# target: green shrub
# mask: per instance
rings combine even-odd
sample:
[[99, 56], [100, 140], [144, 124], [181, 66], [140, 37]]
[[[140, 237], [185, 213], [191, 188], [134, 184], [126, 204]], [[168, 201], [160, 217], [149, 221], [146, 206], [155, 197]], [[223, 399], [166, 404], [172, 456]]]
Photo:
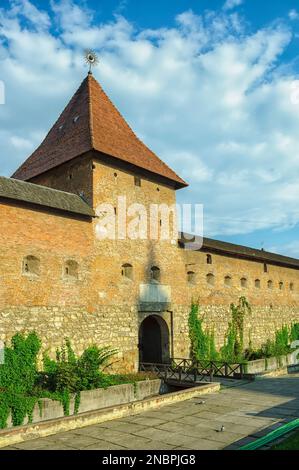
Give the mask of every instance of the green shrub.
[[98, 348], [94, 346], [85, 350], [81, 357], [77, 358], [68, 339], [66, 339], [63, 347], [56, 352], [56, 360], [50, 359], [48, 355], [44, 354], [44, 370], [40, 373], [37, 368], [37, 358], [42, 344], [36, 333], [31, 333], [26, 337], [18, 333], [11, 339], [11, 347], [6, 346], [4, 352], [5, 362], [0, 367], [0, 428], [6, 428], [9, 413], [11, 413], [12, 421], [14, 426], [23, 424], [25, 417], [31, 422], [35, 404], [43, 397], [58, 400], [62, 403], [65, 415], [69, 415], [71, 398], [75, 397], [74, 413], [78, 412], [80, 401], [80, 391], [105, 386], [108, 381], [102, 371], [109, 365], [109, 360], [117, 351], [110, 348]]
[[65, 344], [61, 349], [56, 351], [56, 361], [52, 360], [46, 355], [44, 355], [44, 372], [40, 373], [40, 379], [39, 383], [42, 389], [46, 389], [56, 394], [55, 396], [62, 402], [65, 414], [69, 416], [71, 395], [75, 396], [75, 412], [79, 410], [80, 396], [80, 392], [84, 390], [89, 390], [105, 386], [105, 379], [103, 370], [110, 365], [109, 360], [116, 354], [117, 350], [108, 347], [100, 348], [93, 346], [86, 349], [80, 357], [76, 356], [73, 350], [69, 339], [65, 339]]
[[277, 357], [288, 354], [291, 350], [290, 345], [293, 341], [299, 340], [299, 324], [293, 324], [290, 329], [286, 326], [284, 326], [279, 330], [275, 334], [275, 339], [273, 340], [268, 339], [261, 347], [260, 349], [246, 352], [246, 360], [253, 360], [260, 359], [264, 358]]
[[244, 350], [244, 324], [246, 315], [251, 314], [251, 307], [245, 297], [240, 297], [238, 305], [231, 304], [231, 318], [225, 338], [225, 342], [219, 353], [216, 351], [214, 334], [203, 330], [203, 319], [199, 315], [199, 304], [192, 302], [189, 320], [190, 356], [193, 361], [204, 360], [208, 361], [212, 360], [216, 361], [219, 360], [232, 363], [273, 357], [277, 357], [288, 354], [291, 350], [290, 345], [293, 341], [299, 340], [299, 323], [293, 324], [290, 329], [285, 325], [275, 333], [275, 340], [268, 339], [259, 349], [254, 350], [252, 346], [251, 335], [250, 331], [249, 347]]
[[119, 374], [117, 375], [103, 374], [101, 382], [101, 388], [109, 388], [107, 387], [118, 385], [131, 383], [129, 384], [135, 384], [140, 381], [157, 379], [158, 378], [156, 374], [151, 372], [138, 372], [140, 373], [128, 374]]
[[279, 356], [287, 354], [290, 350], [289, 341], [289, 330], [287, 326], [285, 326], [276, 332], [275, 339], [274, 354], [275, 356]]
[[79, 358], [77, 366], [78, 368], [78, 374], [80, 381], [80, 390], [88, 390], [100, 387], [103, 380], [103, 371], [110, 365], [110, 359], [115, 355], [117, 351], [107, 347], [101, 348], [94, 346], [85, 350], [81, 357]]
[[269, 339], [268, 339], [265, 344], [262, 345], [261, 349], [261, 353], [262, 357], [267, 358], [269, 358], [275, 356], [275, 342]]
[[290, 342], [295, 342], [293, 341], [299, 340], [299, 323], [297, 323], [292, 325], [290, 335]]

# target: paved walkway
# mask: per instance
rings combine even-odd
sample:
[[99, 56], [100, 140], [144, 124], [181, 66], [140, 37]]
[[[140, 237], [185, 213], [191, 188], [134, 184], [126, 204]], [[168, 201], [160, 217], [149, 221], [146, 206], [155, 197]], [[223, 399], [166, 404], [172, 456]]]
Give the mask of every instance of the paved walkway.
[[[218, 393], [196, 398], [137, 415], [63, 433], [45, 438], [29, 441], [7, 448], [12, 449], [70, 450], [74, 449], [99, 450], [129, 449], [134, 450], [166, 450], [170, 449], [187, 450], [234, 449], [267, 433], [283, 423], [299, 417], [299, 374], [295, 374], [284, 377], [263, 379], [248, 383], [243, 382], [231, 387], [229, 383]], [[220, 431], [223, 425], [225, 430]]]

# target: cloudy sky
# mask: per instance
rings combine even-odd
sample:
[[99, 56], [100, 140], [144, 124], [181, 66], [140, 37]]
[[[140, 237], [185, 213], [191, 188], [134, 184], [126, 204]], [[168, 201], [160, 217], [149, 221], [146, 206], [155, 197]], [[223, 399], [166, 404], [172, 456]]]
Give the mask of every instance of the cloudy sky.
[[0, 0], [0, 79], [5, 87], [5, 104], [0, 104], [0, 174], [9, 176], [40, 142], [88, 71], [82, 58], [84, 48], [94, 48], [99, 54], [101, 61], [94, 74], [114, 102], [140, 137], [163, 159], [191, 184], [189, 188], [178, 192], [179, 202], [203, 203], [205, 208], [205, 235], [299, 257], [299, 0], [276, 0], [262, 2], [258, 0], [164, 0], [160, 3], [149, 0], [94, 0], [76, 1]]

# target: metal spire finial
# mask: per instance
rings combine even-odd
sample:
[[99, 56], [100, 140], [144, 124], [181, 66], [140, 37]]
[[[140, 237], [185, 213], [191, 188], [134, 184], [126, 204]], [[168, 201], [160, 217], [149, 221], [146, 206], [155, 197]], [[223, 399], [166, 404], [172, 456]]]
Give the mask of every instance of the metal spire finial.
[[86, 50], [84, 55], [86, 63], [89, 65], [89, 74], [92, 74], [92, 67], [97, 65], [99, 62], [98, 56], [97, 55], [94, 51], [89, 49], [90, 50]]

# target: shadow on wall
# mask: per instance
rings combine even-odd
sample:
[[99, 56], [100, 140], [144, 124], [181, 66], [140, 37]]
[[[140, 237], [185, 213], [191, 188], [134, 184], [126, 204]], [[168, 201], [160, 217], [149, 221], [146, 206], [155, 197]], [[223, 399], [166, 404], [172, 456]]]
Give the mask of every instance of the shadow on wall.
[[163, 274], [155, 253], [155, 242], [150, 242], [144, 274], [145, 283], [140, 285], [138, 302], [139, 310], [138, 318], [139, 336], [139, 362], [168, 363], [171, 355], [170, 349], [172, 342], [172, 313], [169, 309], [171, 300], [170, 295], [169, 288], [163, 284]]

